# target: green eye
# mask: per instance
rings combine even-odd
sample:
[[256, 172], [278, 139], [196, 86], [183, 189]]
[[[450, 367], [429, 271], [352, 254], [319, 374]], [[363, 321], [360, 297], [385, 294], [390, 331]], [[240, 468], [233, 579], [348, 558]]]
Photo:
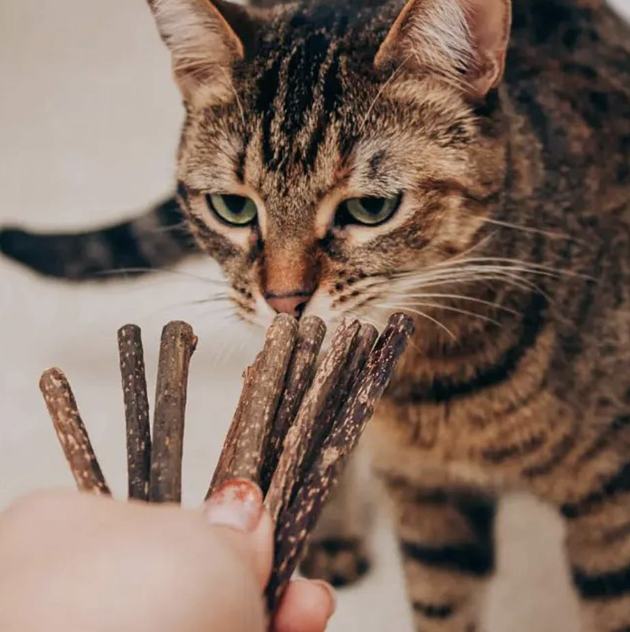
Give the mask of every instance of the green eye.
[[338, 215], [337, 222], [343, 225], [348, 224], [359, 224], [371, 226], [375, 226], [383, 223], [391, 218], [397, 209], [401, 200], [401, 195], [391, 198], [378, 198], [372, 197], [354, 198], [344, 201], [340, 207], [340, 214]]
[[237, 195], [219, 194], [207, 194], [206, 199], [211, 209], [219, 219], [228, 224], [234, 226], [245, 226], [252, 223], [257, 218], [257, 208], [255, 202], [249, 198]]

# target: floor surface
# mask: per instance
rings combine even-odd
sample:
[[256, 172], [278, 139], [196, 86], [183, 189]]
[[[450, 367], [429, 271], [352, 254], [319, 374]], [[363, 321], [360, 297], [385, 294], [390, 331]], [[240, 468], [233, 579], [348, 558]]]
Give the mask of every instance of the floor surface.
[[[41, 228], [78, 228], [118, 219], [169, 192], [182, 107], [170, 78], [169, 59], [159, 40], [144, 0], [0, 0], [0, 223], [19, 222]], [[239, 375], [258, 343], [224, 326], [220, 313], [186, 304], [207, 292], [203, 279], [218, 274], [210, 263], [182, 268], [183, 274], [167, 274], [150, 280], [95, 287], [67, 287], [38, 279], [0, 259], [0, 507], [20, 493], [43, 486], [73, 485], [36, 386], [42, 369], [57, 364], [68, 374], [107, 477], [119, 495], [125, 492], [123, 413], [117, 363], [116, 328], [129, 321], [143, 326], [150, 382], [154, 374], [160, 327], [170, 318], [184, 318], [193, 324], [201, 340], [193, 360], [185, 451], [185, 502], [192, 505], [204, 494], [238, 394]], [[510, 498], [501, 511], [499, 573], [491, 593], [487, 615], [487, 632], [577, 632], [575, 608], [559, 548], [562, 531], [554, 516], [528, 499]], [[411, 630], [394, 546], [385, 516], [375, 535], [378, 557], [373, 574], [356, 588], [340, 593], [339, 610], [330, 626], [331, 632], [407, 632]], [[630, 15], [630, 0], [618, 0], [617, 5]]]

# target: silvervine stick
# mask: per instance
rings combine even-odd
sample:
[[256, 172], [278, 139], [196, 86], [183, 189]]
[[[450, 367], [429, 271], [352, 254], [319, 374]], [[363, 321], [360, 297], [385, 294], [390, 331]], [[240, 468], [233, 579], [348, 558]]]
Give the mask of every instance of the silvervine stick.
[[[321, 447], [326, 434], [333, 425], [341, 410], [348, 399], [378, 337], [378, 332], [375, 327], [369, 324], [362, 324], [358, 332], [335, 389], [331, 392], [321, 420], [316, 425], [314, 429], [315, 438], [313, 443], [314, 453]], [[308, 461], [304, 464], [303, 470], [307, 470], [310, 465]]]
[[320, 318], [315, 316], [306, 316], [300, 323], [294, 351], [286, 376], [285, 385], [270, 433], [269, 439], [265, 451], [264, 460], [261, 470], [261, 486], [264, 493], [268, 490], [270, 481], [277, 466], [285, 436], [298, 411], [304, 396], [311, 384], [315, 373], [315, 365], [326, 331], [326, 326]]
[[256, 365], [260, 358], [260, 354], [258, 354], [253, 364], [247, 367], [243, 374], [243, 383], [239, 400], [234, 414], [215, 469], [212, 480], [206, 495], [206, 501], [214, 492], [219, 486], [231, 477], [232, 467], [234, 462], [236, 447], [239, 435], [242, 430], [242, 424], [246, 422], [244, 415], [245, 409], [245, 402], [250, 399], [253, 386], [256, 374]]
[[180, 321], [173, 321], [165, 326], [162, 333], [156, 388], [153, 429], [153, 441], [151, 451], [151, 466], [149, 492], [149, 500], [153, 502], [181, 502], [181, 486], [184, 426], [189, 366], [192, 355], [196, 347], [197, 339], [190, 325]]
[[226, 448], [227, 458], [220, 472], [215, 477], [213, 489], [229, 478], [245, 478], [260, 484], [263, 459], [273, 421], [285, 382], [286, 375], [297, 338], [298, 326], [295, 319], [285, 314], [278, 314], [267, 332], [264, 347], [249, 370], [246, 378], [247, 390], [243, 389], [243, 396], [239, 402], [239, 411], [236, 419], [237, 427], [229, 432]]
[[295, 500], [278, 516], [275, 537], [274, 568], [266, 590], [266, 594], [269, 611], [273, 612], [280, 600], [297, 565], [309, 535], [313, 529], [330, 494], [349, 456], [356, 446], [366, 424], [372, 416], [376, 404], [382, 395], [414, 329], [413, 320], [404, 314], [395, 314], [391, 318], [372, 351], [363, 370], [353, 386], [344, 406], [322, 448], [316, 455], [310, 470], [297, 486]]
[[[244, 477], [259, 484], [266, 493], [265, 504], [275, 520], [275, 554], [272, 574], [265, 591], [270, 614], [274, 613], [324, 505], [385, 388], [414, 328], [411, 319], [401, 314], [392, 316], [380, 337], [375, 328], [348, 316], [340, 323], [321, 362], [317, 362], [326, 329], [320, 318], [308, 316], [301, 321], [280, 313], [267, 331], [264, 347], [244, 373], [241, 395], [207, 495], [228, 479]], [[181, 502], [181, 485], [184, 426], [189, 366], [197, 341], [189, 324], [177, 321], [166, 324], [162, 333], [151, 438], [143, 349], [140, 328], [129, 324], [117, 331], [127, 430], [128, 498], [153, 502]], [[51, 369], [43, 374], [40, 387], [79, 489], [105, 494], [109, 493], [67, 380], [59, 369]]]
[[312, 443], [316, 423], [321, 417], [332, 394], [338, 383], [340, 375], [360, 327], [359, 321], [348, 318], [341, 323], [333, 336], [330, 347], [316, 372], [310, 388], [304, 397], [294, 422], [288, 430], [283, 443], [283, 448], [264, 503], [275, 521], [290, 501], [298, 480], [303, 463], [310, 453], [317, 449]]
[[72, 390], [63, 372], [57, 368], [50, 368], [43, 373], [40, 380], [40, 389], [43, 395], [49, 413], [54, 425], [58, 438], [76, 483], [79, 490], [102, 495], [110, 495], [110, 491], [105, 480], [78, 409]]
[[130, 324], [120, 328], [117, 334], [119, 353], [119, 359], [124, 401], [126, 425], [128, 488], [128, 498], [136, 500], [148, 501], [149, 496], [149, 487], [151, 464], [151, 436], [146, 376], [141, 331], [138, 326]]

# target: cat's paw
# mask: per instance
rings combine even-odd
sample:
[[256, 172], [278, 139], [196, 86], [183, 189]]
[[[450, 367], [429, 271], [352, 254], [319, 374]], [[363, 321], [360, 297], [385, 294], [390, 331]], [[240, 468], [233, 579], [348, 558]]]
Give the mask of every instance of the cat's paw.
[[307, 551], [300, 566], [300, 572], [309, 579], [321, 579], [329, 582], [332, 586], [337, 588], [351, 585], [359, 580], [370, 570], [371, 562], [363, 540], [356, 538], [342, 538], [332, 539], [315, 540], [309, 544]]

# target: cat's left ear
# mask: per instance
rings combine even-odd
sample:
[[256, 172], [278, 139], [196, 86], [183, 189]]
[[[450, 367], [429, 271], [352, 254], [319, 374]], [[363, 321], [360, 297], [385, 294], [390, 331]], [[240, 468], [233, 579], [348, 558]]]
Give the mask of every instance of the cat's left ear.
[[511, 0], [408, 0], [382, 44], [375, 58], [376, 68], [408, 66], [422, 72], [436, 73], [461, 85], [473, 99], [482, 99], [499, 84], [503, 75], [511, 25]]
[[245, 57], [248, 40], [253, 39], [254, 21], [246, 7], [220, 0], [147, 0], [154, 16], [161, 36], [171, 53], [175, 78], [186, 100], [191, 101], [198, 97], [219, 99], [231, 96], [232, 67]]

